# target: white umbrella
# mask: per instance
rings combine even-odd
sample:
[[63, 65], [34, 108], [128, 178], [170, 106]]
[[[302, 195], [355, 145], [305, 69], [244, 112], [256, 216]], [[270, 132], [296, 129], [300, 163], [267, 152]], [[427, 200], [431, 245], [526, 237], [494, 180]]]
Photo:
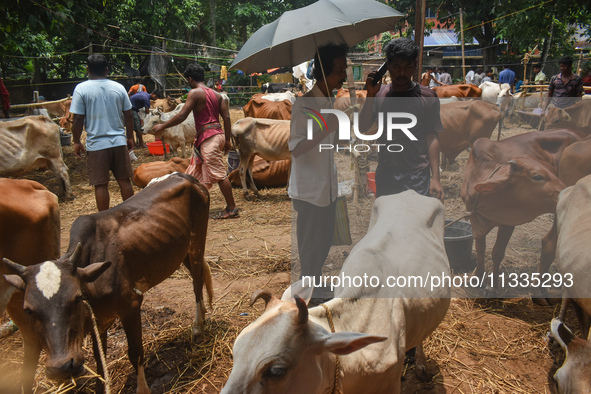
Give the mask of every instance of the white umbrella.
[[319, 0], [318, 2], [296, 10], [286, 12], [275, 21], [262, 27], [253, 34], [243, 46], [230, 68], [239, 69], [246, 73], [259, 72], [276, 67], [288, 67], [299, 64], [314, 57], [317, 48], [330, 43], [340, 44], [345, 43], [350, 47], [368, 38], [385, 31], [394, 30], [402, 14], [385, 4], [372, 0]]

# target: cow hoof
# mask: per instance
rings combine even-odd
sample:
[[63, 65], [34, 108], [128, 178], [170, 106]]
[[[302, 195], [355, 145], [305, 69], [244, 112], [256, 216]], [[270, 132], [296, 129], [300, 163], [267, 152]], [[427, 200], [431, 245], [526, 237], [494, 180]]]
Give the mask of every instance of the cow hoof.
[[537, 305], [542, 306], [549, 306], [551, 305], [548, 299], [546, 298], [532, 298], [532, 302]]
[[422, 364], [416, 364], [415, 367], [415, 375], [417, 379], [421, 382], [429, 382], [432, 380], [433, 376], [432, 374], [428, 372], [426, 365]]
[[204, 338], [204, 332], [202, 327], [192, 327], [191, 338], [192, 341], [195, 342], [201, 342]]

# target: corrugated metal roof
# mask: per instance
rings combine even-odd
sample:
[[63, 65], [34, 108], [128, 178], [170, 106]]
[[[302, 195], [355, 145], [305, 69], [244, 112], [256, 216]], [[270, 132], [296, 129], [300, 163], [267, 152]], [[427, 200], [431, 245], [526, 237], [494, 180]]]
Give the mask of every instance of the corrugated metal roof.
[[[424, 47], [431, 47], [452, 46], [461, 45], [458, 37], [456, 33], [453, 29], [433, 29], [431, 34], [427, 36], [426, 34], [424, 37]], [[478, 45], [478, 43], [474, 38], [472, 42], [473, 45]], [[471, 45], [469, 42], [467, 45]]]

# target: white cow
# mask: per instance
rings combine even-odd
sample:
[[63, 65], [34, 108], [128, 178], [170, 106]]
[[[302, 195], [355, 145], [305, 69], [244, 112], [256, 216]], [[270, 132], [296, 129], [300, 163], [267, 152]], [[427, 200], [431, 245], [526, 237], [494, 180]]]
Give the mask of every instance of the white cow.
[[[591, 174], [579, 180], [574, 186], [566, 188], [560, 193], [556, 213], [556, 219], [558, 231], [557, 252], [557, 263], [558, 269], [565, 279], [572, 281], [573, 287], [565, 283], [562, 306], [558, 319], [553, 320], [551, 326], [552, 335], [560, 344], [566, 352], [566, 358], [563, 365], [555, 372], [554, 379], [558, 382], [559, 393], [591, 393], [591, 336], [585, 340], [574, 336], [563, 323], [570, 299], [574, 299], [587, 315], [591, 315], [591, 302], [588, 277], [591, 266], [589, 259], [591, 252], [591, 245], [588, 240], [591, 232], [591, 222], [589, 218], [591, 214]], [[583, 332], [588, 331], [589, 327], [583, 327]]]
[[511, 104], [511, 86], [506, 83], [502, 84], [491, 82], [484, 82], [478, 87], [483, 90], [481, 96], [483, 100], [490, 103], [495, 104], [500, 108], [503, 114], [506, 114]]
[[[266, 393], [301, 394], [331, 393], [334, 388], [343, 393], [399, 393], [406, 351], [417, 346], [417, 372], [425, 372], [422, 343], [439, 325], [448, 310], [450, 292], [448, 288], [439, 287], [429, 292], [410, 286], [395, 294], [393, 288], [378, 285], [374, 287], [340, 287], [335, 290], [336, 298], [323, 305], [307, 309], [305, 303], [312, 292], [295, 285], [285, 292], [281, 300], [266, 292], [254, 293], [252, 300], [263, 297], [268, 303], [262, 316], [242, 331], [236, 340], [233, 350], [234, 366], [222, 393], [261, 394]], [[340, 276], [349, 277], [378, 276], [384, 285], [387, 277], [402, 277], [450, 274], [443, 241], [444, 207], [437, 199], [417, 195], [413, 190], [396, 195], [380, 197], [374, 203], [367, 235], [356, 245], [344, 263]], [[335, 332], [331, 334], [330, 321], [334, 324]], [[336, 371], [337, 355], [340, 367]]]
[[281, 102], [285, 100], [289, 100], [292, 104], [293, 105], [294, 104], [296, 99], [294, 94], [292, 92], [288, 91], [287, 92], [279, 93], [268, 93], [261, 97], [263, 99], [276, 102]]
[[[181, 157], [185, 158], [185, 144], [193, 144], [196, 134], [196, 127], [193, 113], [190, 113], [186, 119], [181, 124], [162, 130], [161, 133], [156, 134], [151, 131], [156, 124], [161, 124], [171, 119], [178, 114], [185, 104], [181, 103], [173, 110], [169, 112], [165, 112], [160, 108], [150, 111], [150, 114], [147, 114], [144, 120], [144, 134], [152, 134], [156, 137], [161, 139], [164, 151], [164, 156], [166, 159], [166, 143], [170, 146], [172, 156], [178, 156], [177, 149], [181, 147]], [[226, 102], [228, 109], [230, 104], [229, 98], [226, 94], [222, 93], [222, 100]]]
[[[239, 171], [245, 197], [248, 193], [246, 182], [246, 172], [252, 169], [255, 154], [268, 161], [291, 159], [291, 155], [289, 149], [288, 144], [290, 136], [290, 121], [247, 117], [239, 120], [232, 125], [232, 135], [240, 154], [240, 160]], [[259, 194], [251, 175], [250, 179], [253, 192], [258, 196]]]
[[60, 196], [67, 199], [71, 198], [72, 194], [68, 172], [68, 168], [63, 160], [60, 139], [59, 126], [43, 115], [37, 115], [0, 123], [0, 177], [19, 176], [36, 168], [49, 168], [59, 180]]
[[164, 149], [164, 155], [166, 159], [166, 153], [165, 144], [169, 144], [172, 156], [178, 156], [177, 149], [181, 147], [181, 157], [185, 158], [185, 144], [194, 142], [196, 131], [194, 117], [192, 113], [180, 124], [163, 130], [159, 133], [153, 133], [152, 129], [155, 125], [164, 123], [173, 118], [182, 108], [185, 104], [180, 104], [175, 110], [168, 112], [164, 112], [160, 109], [150, 111], [150, 114], [145, 116], [143, 134], [152, 134], [156, 137], [161, 139]]

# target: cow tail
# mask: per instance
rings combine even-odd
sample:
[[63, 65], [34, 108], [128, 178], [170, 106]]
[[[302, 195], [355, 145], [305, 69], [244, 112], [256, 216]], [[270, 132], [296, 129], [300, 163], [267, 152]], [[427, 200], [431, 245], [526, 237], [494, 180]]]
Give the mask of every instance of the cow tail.
[[210, 267], [207, 261], [204, 259], [202, 266], [202, 278], [206, 288], [206, 290], [208, 294], [208, 301], [210, 309], [211, 310], [213, 311], [212, 303], [213, 299], [213, 283], [211, 271]]

